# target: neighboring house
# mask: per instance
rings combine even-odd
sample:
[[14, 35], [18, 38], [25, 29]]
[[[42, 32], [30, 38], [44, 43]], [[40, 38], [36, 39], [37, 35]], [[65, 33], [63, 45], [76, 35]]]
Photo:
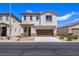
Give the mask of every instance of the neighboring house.
[[21, 35], [22, 30], [21, 29], [21, 25], [20, 27], [21, 22], [17, 17], [12, 14], [8, 13], [0, 13], [0, 36], [17, 36]]
[[[23, 31], [24, 35], [31, 36], [56, 36], [57, 32], [57, 26], [56, 28], [57, 24], [57, 13], [56, 13], [52, 11], [44, 11], [46, 12], [34, 13], [22, 13], [22, 24], [21, 24], [23, 28]], [[27, 33], [28, 33], [28, 34], [27, 35]]]
[[64, 35], [66, 36], [70, 33], [74, 33], [72, 34], [77, 35], [79, 36], [79, 21], [75, 22], [66, 26], [65, 26], [58, 28], [57, 32], [59, 36], [60, 35]]

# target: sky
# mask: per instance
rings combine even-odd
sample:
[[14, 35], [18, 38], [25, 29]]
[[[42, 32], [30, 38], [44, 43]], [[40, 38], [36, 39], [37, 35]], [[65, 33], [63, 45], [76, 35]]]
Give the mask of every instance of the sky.
[[[51, 10], [57, 13], [58, 14], [57, 17], [57, 21], [58, 25], [57, 26], [59, 27], [67, 25], [74, 22], [79, 21], [79, 3], [12, 3], [11, 6], [11, 13], [15, 15], [16, 16], [21, 20], [21, 16], [22, 18], [21, 13], [26, 12], [31, 12], [29, 13], [36, 12], [40, 12], [44, 11]], [[10, 4], [8, 3], [0, 3], [0, 12], [10, 12]]]

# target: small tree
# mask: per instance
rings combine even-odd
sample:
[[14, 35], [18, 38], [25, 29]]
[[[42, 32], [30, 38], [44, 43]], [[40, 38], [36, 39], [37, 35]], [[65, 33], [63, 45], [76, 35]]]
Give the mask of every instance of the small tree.
[[29, 28], [27, 26], [26, 28], [26, 32], [29, 32]]

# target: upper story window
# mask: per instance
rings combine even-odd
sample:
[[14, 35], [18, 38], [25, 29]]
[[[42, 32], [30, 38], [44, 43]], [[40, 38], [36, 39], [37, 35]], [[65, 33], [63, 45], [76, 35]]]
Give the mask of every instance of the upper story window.
[[38, 14], [36, 17], [36, 20], [39, 20], [40, 18], [40, 16]]
[[30, 16], [30, 20], [32, 20], [32, 16]]
[[10, 17], [6, 16], [6, 20], [9, 20], [9, 18]]
[[26, 16], [24, 16], [24, 20], [26, 20]]
[[46, 17], [46, 21], [52, 21], [52, 16], [51, 15], [47, 15]]
[[0, 20], [2, 20], [2, 16], [0, 16]]

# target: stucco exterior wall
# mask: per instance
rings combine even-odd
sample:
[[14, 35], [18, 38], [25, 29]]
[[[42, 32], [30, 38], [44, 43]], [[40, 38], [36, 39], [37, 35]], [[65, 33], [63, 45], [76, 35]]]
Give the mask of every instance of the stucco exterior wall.
[[[26, 16], [26, 23], [29, 24], [34, 24], [34, 26], [40, 26], [38, 25], [45, 26], [57, 26], [57, 16], [53, 15], [55, 14], [47, 13], [42, 14], [40, 15], [40, 19], [37, 20], [36, 17], [36, 15], [34, 15], [32, 16], [32, 20], [30, 20], [30, 16], [28, 16], [30, 15]], [[52, 17], [52, 21], [46, 21], [46, 17], [45, 16], [47, 15], [51, 15]], [[24, 23], [24, 17], [22, 15], [22, 23]], [[40, 22], [41, 22], [41, 23], [40, 24]]]
[[[69, 27], [70, 30], [68, 31], [70, 32], [74, 34], [74, 35], [78, 35], [79, 37], [79, 24]], [[74, 30], [73, 31], [73, 29], [74, 29]], [[76, 29], [77, 29], [77, 30], [76, 31]]]
[[[56, 36], [57, 32], [57, 27], [56, 29], [57, 23], [57, 16], [55, 14], [48, 12], [45, 13], [41, 13], [39, 16], [40, 18], [38, 20], [36, 19], [37, 15], [32, 14], [34, 15], [32, 15], [32, 20], [30, 20], [30, 15], [26, 15], [22, 16], [22, 24], [34, 24], [34, 26], [31, 26], [31, 34], [34, 34], [32, 35], [36, 34], [36, 29], [41, 29], [39, 28], [44, 29], [53, 29]], [[47, 21], [46, 19], [46, 15], [51, 15], [52, 17], [52, 21]], [[26, 16], [26, 20], [24, 20], [24, 16]], [[41, 27], [43, 26], [48, 26], [46, 27]], [[35, 27], [36, 26], [38, 27]], [[52, 27], [49, 27], [50, 26]], [[54, 27], [56, 28], [53, 28]]]
[[71, 28], [79, 28], [79, 24], [75, 25], [70, 27]]
[[66, 28], [58, 28], [57, 31], [57, 35], [62, 35], [67, 36], [69, 32], [69, 30], [66, 26]]
[[[55, 18], [58, 18], [54, 15], [50, 13], [45, 13], [41, 15], [41, 26], [56, 26], [57, 24], [57, 19]], [[46, 21], [46, 15], [51, 15], [52, 17], [52, 21]]]
[[74, 30], [76, 31], [74, 33], [72, 29], [78, 28], [79, 29], [79, 24], [76, 25], [70, 26], [69, 27], [59, 28], [57, 31], [58, 35], [63, 35], [67, 36], [69, 33], [73, 33], [75, 35], [79, 35], [78, 32], [79, 34], [79, 30]]
[[[10, 23], [10, 16], [8, 16], [8, 20], [6, 20], [6, 16], [2, 16], [2, 20], [0, 20], [0, 23], [3, 23], [11, 25], [11, 31], [11, 36], [16, 36], [21, 35], [22, 31], [21, 25], [20, 27], [21, 22], [17, 21], [16, 18], [12, 17], [11, 18], [11, 24]], [[10, 36], [10, 27], [7, 27], [7, 36]]]

